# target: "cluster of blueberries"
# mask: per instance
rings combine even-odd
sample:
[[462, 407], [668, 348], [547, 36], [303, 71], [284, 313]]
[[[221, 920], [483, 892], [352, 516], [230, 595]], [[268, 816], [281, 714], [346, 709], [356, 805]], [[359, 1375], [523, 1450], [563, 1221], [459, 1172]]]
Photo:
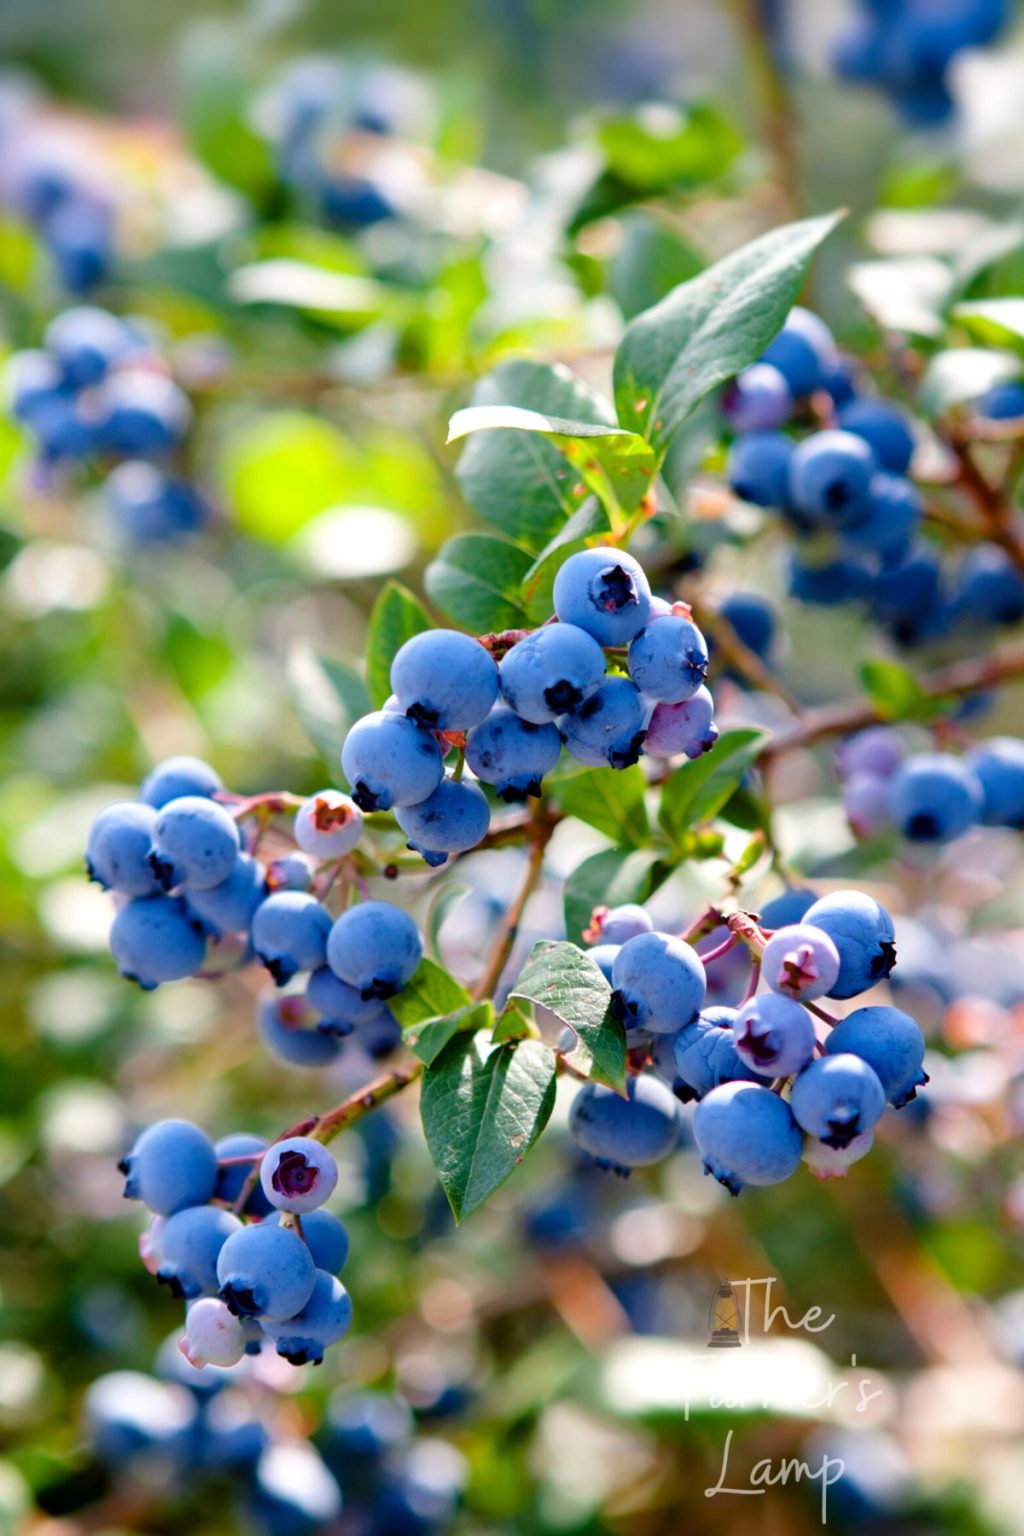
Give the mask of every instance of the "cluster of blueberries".
[[843, 786], [844, 807], [853, 830], [864, 838], [892, 827], [912, 844], [946, 844], [978, 825], [1024, 828], [1024, 741], [1013, 737], [993, 737], [975, 746], [963, 757], [940, 751], [908, 753], [897, 730], [882, 726], [861, 731], [841, 744], [836, 755], [837, 770]]
[[[779, 901], [787, 916], [783, 926], [749, 930], [765, 992], [751, 994], [736, 1008], [707, 1006], [706, 964], [713, 964], [720, 951], [702, 956], [685, 940], [655, 930], [646, 909], [634, 905], [596, 911], [587, 938], [600, 940], [588, 952], [611, 985], [611, 1008], [625, 1026], [632, 1071], [625, 1097], [594, 1081], [581, 1087], [570, 1110], [570, 1130], [580, 1146], [603, 1165], [619, 1172], [661, 1161], [675, 1149], [680, 1135], [680, 1102], [697, 1101], [691, 1128], [706, 1169], [735, 1195], [746, 1185], [773, 1185], [790, 1177], [803, 1158], [819, 1177], [837, 1177], [868, 1152], [887, 1102], [897, 1108], [910, 1102], [923, 1082], [924, 1037], [913, 1017], [890, 1005], [861, 1006], [838, 1022], [822, 1012], [815, 1000], [855, 998], [888, 977], [895, 964], [894, 925], [887, 911], [865, 893], [841, 891], [818, 898], [793, 891]], [[812, 1012], [830, 1028], [824, 1039], [818, 1037]], [[732, 934], [720, 953], [738, 943]]]
[[171, 1119], [148, 1126], [118, 1166], [125, 1177], [125, 1198], [141, 1200], [153, 1216], [139, 1246], [145, 1267], [186, 1304], [185, 1328], [178, 1347], [191, 1366], [233, 1367], [247, 1354], [258, 1354], [268, 1339], [290, 1364], [321, 1363], [325, 1349], [348, 1331], [353, 1313], [348, 1293], [337, 1277], [348, 1256], [348, 1236], [341, 1221], [321, 1208], [336, 1187], [338, 1172], [333, 1157], [321, 1143], [307, 1136], [289, 1136], [271, 1145], [255, 1135], [237, 1134], [215, 1144], [189, 1121]]
[[[356, 804], [366, 812], [392, 810], [410, 845], [433, 867], [480, 844], [490, 825], [490, 805], [479, 784], [462, 778], [462, 762], [503, 801], [540, 795], [544, 777], [557, 765], [563, 745], [576, 761], [590, 767], [627, 768], [642, 755], [698, 757], [717, 740], [712, 696], [704, 683], [708, 666], [707, 644], [685, 609], [653, 596], [643, 569], [633, 557], [615, 548], [592, 548], [571, 556], [559, 570], [554, 586], [555, 620], [515, 640], [498, 664], [485, 644], [458, 631], [432, 630], [413, 637], [396, 653], [391, 672], [392, 695], [383, 708], [362, 718], [348, 734], [340, 758]], [[452, 776], [445, 775], [444, 756], [457, 747], [461, 755]], [[608, 673], [608, 651], [616, 668]]]
[[[825, 606], [858, 603], [898, 644], [909, 647], [940, 638], [959, 627], [1015, 625], [1024, 617], [1024, 580], [1003, 548], [986, 541], [973, 546], [949, 574], [930, 543], [918, 537], [922, 518], [922, 497], [908, 476], [916, 443], [910, 417], [890, 402], [857, 392], [853, 373], [821, 318], [797, 307], [761, 359], [735, 377], [721, 399], [723, 419], [733, 434], [726, 471], [733, 492], [747, 502], [779, 511], [800, 541], [790, 564], [790, 593], [801, 602]], [[976, 401], [976, 413], [997, 420], [1024, 414], [1024, 387], [1012, 381]], [[783, 428], [811, 420], [817, 424], [800, 439]]]
[[840, 39], [833, 54], [837, 73], [851, 81], [878, 86], [889, 96], [909, 123], [923, 127], [937, 126], [948, 120], [954, 107], [946, 76], [958, 52], [993, 42], [1007, 23], [1011, 10], [1009, 0], [911, 0], [860, 0], [861, 15]]
[[108, 277], [115, 257], [115, 212], [111, 203], [91, 180], [84, 177], [71, 155], [36, 149], [11, 143], [12, 136], [0, 133], [0, 145], [7, 165], [0, 175], [0, 199], [35, 231], [48, 254], [59, 285], [67, 293], [85, 297]]
[[375, 1059], [395, 1049], [402, 1032], [386, 1004], [414, 974], [422, 954], [422, 941], [413, 919], [389, 902], [365, 900], [335, 918], [310, 888], [317, 879], [328, 885], [360, 838], [364, 818], [348, 796], [329, 788], [307, 798], [295, 813], [293, 831], [297, 850], [266, 863], [243, 849], [238, 817], [217, 798], [225, 792], [218, 774], [198, 758], [174, 757], [158, 765], [142, 784], [138, 801], [114, 802], [97, 815], [90, 830], [85, 858], [90, 877], [112, 892], [119, 906], [110, 932], [110, 947], [120, 973], [146, 989], [198, 974], [218, 974], [258, 960], [282, 990], [295, 980], [298, 988], [268, 995], [259, 1004], [260, 1033], [271, 1051], [291, 1064], [315, 1067], [332, 1061], [350, 1034]]
[[41, 349], [16, 352], [5, 367], [5, 396], [11, 413], [32, 435], [42, 469], [48, 473], [74, 464], [96, 466], [105, 471], [104, 496], [118, 539], [130, 546], [163, 545], [189, 536], [209, 522], [212, 509], [192, 484], [166, 467], [187, 436], [194, 415], [188, 397], [172, 378], [145, 325], [95, 306], [82, 305], [63, 311], [48, 325]]

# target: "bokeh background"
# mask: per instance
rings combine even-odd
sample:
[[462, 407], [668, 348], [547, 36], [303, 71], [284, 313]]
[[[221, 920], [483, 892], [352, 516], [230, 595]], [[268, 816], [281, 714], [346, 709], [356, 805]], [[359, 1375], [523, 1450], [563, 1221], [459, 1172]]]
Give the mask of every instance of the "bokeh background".
[[[406, 1102], [370, 1117], [339, 1146], [357, 1325], [318, 1372], [265, 1369], [188, 1442], [143, 1455], [101, 1453], [81, 1413], [88, 1384], [114, 1370], [150, 1371], [178, 1310], [137, 1263], [138, 1217], [122, 1203], [114, 1163], [140, 1124], [183, 1111], [218, 1134], [245, 1127], [269, 1135], [362, 1081], [369, 1064], [347, 1057], [327, 1074], [283, 1070], [256, 1042], [254, 981], [188, 982], [143, 997], [116, 978], [105, 950], [109, 903], [80, 873], [89, 818], [171, 751], [209, 756], [235, 791], [315, 791], [332, 772], [371, 603], [387, 574], [421, 590], [423, 568], [449, 533], [470, 522], [444, 441], [447, 418], [494, 360], [524, 349], [564, 358], [602, 385], [621, 322], [741, 239], [791, 216], [847, 204], [853, 215], [816, 264], [813, 297], [846, 346], [878, 358], [892, 328], [928, 349], [943, 333], [946, 296], [1017, 295], [1024, 279], [1024, 37], [1013, 21], [996, 47], [957, 60], [954, 117], [927, 132], [904, 122], [882, 94], [837, 83], [827, 61], [849, 8], [833, 0], [772, 5], [529, 0], [139, 5], [120, 0], [8, 0], [0, 9], [0, 146], [59, 141], [117, 207], [118, 249], [103, 300], [157, 324], [197, 407], [189, 466], [218, 513], [203, 541], [147, 559], [123, 553], [98, 484], [64, 487], [33, 475], [21, 429], [0, 419], [0, 733], [6, 770], [0, 818], [4, 1023], [0, 1036], [0, 1303], [0, 1529], [53, 1536], [130, 1531], [578, 1533], [801, 1532], [821, 1525], [821, 1479], [773, 1486], [761, 1498], [710, 1498], [730, 1431], [737, 1478], [761, 1458], [842, 1456], [848, 1471], [827, 1495], [830, 1527], [975, 1535], [1024, 1530], [1024, 1197], [1019, 1158], [1024, 980], [1020, 838], [998, 833], [921, 871], [857, 848], [838, 805], [828, 752], [798, 754], [776, 778], [777, 837], [791, 866], [809, 879], [866, 881], [905, 922], [915, 1005], [932, 1038], [934, 1087], [842, 1185], [801, 1180], [736, 1203], [705, 1178], [689, 1145], [654, 1175], [617, 1183], [578, 1162], [564, 1135], [564, 1105], [527, 1167], [456, 1232]], [[340, 229], [288, 181], [275, 138], [283, 85], [297, 60], [326, 51], [394, 113], [383, 176], [404, 217], [362, 230]], [[785, 598], [782, 547], [745, 554], [722, 535], [713, 497], [695, 523], [662, 531], [666, 586], [706, 561], [713, 592], [752, 587], [777, 601], [787, 638], [777, 662], [785, 686], [809, 704], [853, 696], [869, 628], [844, 612], [802, 609]], [[9, 205], [0, 211], [0, 347], [33, 345], [64, 298], [40, 236]], [[769, 1276], [793, 1319], [815, 1306], [835, 1320], [820, 1332], [758, 1327], [726, 1366], [705, 1351], [709, 1308], [721, 1280]], [[467, 892], [440, 929], [445, 960], [470, 978], [520, 856], [514, 849], [473, 860]], [[531, 904], [522, 943], [559, 931], [559, 879], [603, 840], [582, 831], [556, 845], [551, 881]], [[252, 270], [270, 258], [311, 264], [341, 286], [259, 288]], [[700, 869], [678, 876], [657, 897], [664, 921], [682, 924], [704, 894]], [[698, 419], [673, 458], [674, 486], [685, 491], [707, 445]], [[1021, 697], [1006, 690], [985, 730], [1020, 729]], [[194, 1413], [190, 1391], [175, 1382], [153, 1414]], [[772, 703], [725, 693], [735, 718], [771, 716]], [[277, 1448], [255, 1481], [246, 1458], [265, 1441]], [[919, 925], [923, 913], [947, 938], [937, 950]]]

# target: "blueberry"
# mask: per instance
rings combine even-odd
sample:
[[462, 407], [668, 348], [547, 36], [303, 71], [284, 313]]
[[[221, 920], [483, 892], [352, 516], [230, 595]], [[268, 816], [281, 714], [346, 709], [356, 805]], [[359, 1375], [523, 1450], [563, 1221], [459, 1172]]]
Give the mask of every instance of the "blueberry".
[[169, 758], [158, 764], [144, 780], [140, 789], [140, 799], [159, 810], [172, 800], [193, 796], [212, 798], [223, 792], [224, 786], [218, 774], [208, 764], [197, 758], [183, 755]]
[[385, 1007], [377, 998], [363, 999], [357, 989], [340, 980], [327, 964], [312, 972], [306, 987], [306, 1001], [318, 1018], [320, 1028], [331, 1030], [340, 1035], [347, 1035], [358, 1025], [370, 1022], [379, 1016]]
[[137, 548], [176, 542], [197, 532], [207, 524], [211, 516], [210, 508], [198, 491], [186, 481], [168, 476], [163, 470], [142, 460], [131, 460], [118, 466], [108, 477], [103, 487], [117, 535], [127, 545]]
[[574, 710], [562, 717], [559, 727], [562, 741], [570, 754], [579, 762], [591, 767], [607, 765], [621, 770], [637, 762], [644, 742], [647, 710], [640, 692], [632, 681], [619, 675], [604, 680], [599, 689]]
[[906, 557], [882, 570], [868, 585], [866, 592], [872, 616], [887, 627], [900, 645], [911, 646], [947, 633], [957, 612], [947, 597], [941, 566], [936, 555], [924, 546], [914, 546]]
[[289, 1319], [277, 1321], [267, 1320], [263, 1325], [265, 1334], [277, 1345], [277, 1353], [294, 1365], [321, 1363], [325, 1348], [343, 1336], [351, 1326], [352, 1314], [351, 1300], [344, 1286], [333, 1274], [317, 1268], [312, 1293], [300, 1311]]
[[615, 1090], [594, 1082], [587, 1082], [575, 1096], [570, 1110], [569, 1129], [577, 1143], [601, 1165], [625, 1174], [632, 1168], [651, 1165], [663, 1161], [676, 1147], [679, 1130], [679, 1115], [677, 1102], [668, 1088], [655, 1077], [647, 1074], [627, 1078], [627, 1095], [624, 1099]]
[[397, 211], [386, 191], [379, 183], [364, 177], [334, 175], [323, 183], [321, 189], [321, 210], [324, 221], [330, 227], [346, 229], [363, 229], [393, 217]]
[[615, 959], [620, 951], [622, 945], [607, 943], [600, 943], [587, 950], [588, 957], [593, 961], [610, 985]]
[[322, 860], [335, 859], [345, 856], [355, 848], [362, 832], [363, 820], [361, 813], [349, 797], [334, 789], [325, 789], [309, 797], [296, 813], [293, 826], [293, 834], [299, 849], [313, 857]]
[[1019, 828], [1024, 827], [1024, 742], [1014, 737], [995, 737], [984, 742], [969, 752], [966, 762], [980, 783], [983, 797], [981, 819], [985, 825], [1001, 825]]
[[854, 774], [845, 780], [842, 791], [843, 807], [850, 825], [857, 836], [867, 838], [875, 835], [891, 825], [890, 808], [890, 785], [888, 780], [869, 773], [860, 772]]
[[[243, 1187], [268, 1145], [264, 1138], [247, 1133], [236, 1133], [222, 1138], [215, 1145], [219, 1166], [214, 1198], [233, 1205], [240, 1195]], [[261, 1186], [256, 1181], [246, 1202], [245, 1215], [261, 1217], [273, 1209], [263, 1194]], [[223, 1160], [246, 1156], [256, 1154], [250, 1161], [225, 1165]]]
[[858, 773], [864, 773], [883, 778], [889, 778], [898, 770], [906, 755], [906, 749], [898, 732], [890, 726], [876, 726], [867, 728], [843, 740], [835, 750], [836, 770], [843, 779]]
[[218, 1176], [217, 1157], [213, 1144], [199, 1128], [187, 1121], [170, 1119], [157, 1122], [142, 1132], [129, 1153], [118, 1166], [125, 1177], [124, 1198], [139, 1199], [154, 1213], [168, 1217], [188, 1207], [204, 1205], [212, 1198]]
[[729, 429], [738, 433], [769, 430], [781, 427], [788, 420], [793, 408], [793, 400], [786, 379], [777, 368], [768, 363], [757, 363], [743, 370], [723, 392], [721, 403], [722, 412]]
[[389, 1009], [384, 1009], [372, 1019], [356, 1027], [356, 1040], [361, 1050], [370, 1061], [384, 1060], [395, 1052], [402, 1043], [402, 1028]]
[[363, 811], [389, 810], [394, 806], [413, 805], [427, 798], [437, 787], [444, 774], [441, 753], [434, 736], [404, 715], [379, 710], [360, 719], [348, 733], [341, 752], [341, 767], [352, 788], [352, 798]]
[[216, 1264], [221, 1248], [231, 1234], [243, 1228], [237, 1216], [211, 1205], [194, 1205], [170, 1216], [160, 1235], [160, 1260], [157, 1270], [157, 1279], [168, 1287], [175, 1296], [189, 1298], [216, 1292], [217, 1288]]
[[200, 1299], [188, 1309], [184, 1334], [178, 1346], [188, 1363], [198, 1369], [205, 1366], [230, 1367], [238, 1363], [247, 1351], [243, 1325], [218, 1298], [206, 1296]]
[[747, 434], [735, 440], [729, 451], [726, 473], [731, 490], [743, 500], [762, 507], [783, 507], [788, 500], [789, 468], [795, 445], [791, 438], [779, 431], [765, 431]]
[[266, 873], [262, 865], [249, 855], [241, 853], [226, 879], [214, 886], [204, 889], [186, 888], [185, 898], [188, 909], [210, 932], [217, 936], [247, 932], [254, 915], [266, 896]]
[[255, 1528], [266, 1532], [268, 1536], [308, 1536], [312, 1532], [323, 1530], [337, 1521], [342, 1505], [341, 1491], [314, 1448], [303, 1439], [273, 1441], [260, 1457], [253, 1474], [252, 1495]]
[[856, 1136], [844, 1148], [837, 1148], [811, 1137], [806, 1138], [803, 1156], [809, 1170], [816, 1178], [825, 1180], [845, 1177], [850, 1167], [869, 1153], [874, 1143], [874, 1135], [871, 1130]]
[[110, 209], [91, 198], [78, 196], [70, 199], [46, 218], [42, 233], [60, 284], [71, 294], [86, 295], [107, 277], [114, 258], [113, 221]]
[[282, 855], [270, 861], [267, 867], [266, 880], [268, 891], [295, 890], [308, 891], [312, 885], [315, 871], [313, 863], [309, 857], [299, 852]]
[[828, 521], [841, 528], [855, 521], [863, 514], [868, 501], [871, 482], [877, 468], [873, 452], [863, 439], [853, 434], [836, 430], [828, 430], [815, 433], [800, 443], [794, 451], [789, 466], [789, 494], [795, 507], [813, 521]]
[[221, 1298], [236, 1316], [276, 1320], [292, 1317], [305, 1305], [312, 1293], [316, 1271], [308, 1249], [293, 1231], [260, 1223], [244, 1227], [227, 1239], [218, 1257], [217, 1272]]
[[843, 539], [856, 548], [872, 552], [885, 559], [903, 558], [909, 550], [920, 526], [923, 510], [920, 494], [910, 482], [902, 477], [880, 473], [872, 476], [867, 499], [860, 514], [843, 527]]
[[296, 1136], [274, 1143], [265, 1154], [261, 1162], [260, 1178], [264, 1193], [272, 1205], [280, 1210], [293, 1213], [312, 1211], [324, 1204], [336, 1187], [338, 1176], [337, 1166], [331, 1153], [320, 1143], [309, 1137]]
[[628, 1029], [638, 1029], [656, 1033], [674, 1033], [694, 1021], [703, 1004], [707, 987], [704, 968], [695, 950], [681, 939], [663, 933], [641, 933], [623, 944], [614, 964], [612, 978], [612, 1009]]
[[1024, 619], [1024, 577], [1017, 569], [1006, 552], [995, 545], [981, 544], [968, 551], [961, 562], [957, 572], [953, 602], [955, 616], [960, 620], [987, 626], [1012, 626]]
[[983, 805], [983, 791], [977, 776], [967, 763], [947, 753], [929, 752], [910, 755], [895, 774], [889, 785], [889, 810], [893, 823], [904, 837], [911, 841], [941, 843], [953, 841], [979, 822]]
[[145, 990], [151, 990], [161, 983], [182, 979], [194, 975], [202, 967], [206, 952], [206, 943], [200, 928], [182, 900], [159, 895], [132, 899], [117, 913], [110, 931], [109, 940], [111, 952], [120, 973], [128, 979], [136, 981]]
[[363, 999], [386, 999], [396, 994], [414, 974], [422, 956], [422, 941], [413, 921], [405, 912], [389, 903], [378, 901], [366, 901], [342, 914], [335, 923], [327, 940], [327, 962], [339, 978], [358, 990]]
[[133, 349], [134, 340], [131, 332], [119, 318], [105, 310], [92, 306], [81, 306], [66, 310], [57, 316], [47, 328], [44, 339], [45, 348], [55, 360], [61, 372], [63, 382], [74, 391], [97, 383], [108, 373], [111, 367]]
[[113, 1468], [122, 1469], [139, 1455], [157, 1450], [164, 1461], [168, 1458], [187, 1464], [196, 1432], [197, 1408], [195, 1398], [180, 1385], [156, 1381], [150, 1376], [130, 1371], [116, 1371], [100, 1377], [89, 1386], [83, 1400], [83, 1413], [98, 1456]]
[[731, 1081], [714, 1088], [697, 1104], [693, 1119], [693, 1133], [703, 1159], [703, 1168], [736, 1196], [745, 1185], [766, 1186], [783, 1182], [799, 1167], [804, 1141], [787, 1103], [768, 1088], [749, 1082]]
[[726, 620], [741, 643], [764, 663], [770, 661], [776, 634], [777, 620], [775, 611], [770, 602], [758, 594], [751, 592], [737, 592], [726, 597], [719, 606], [719, 615]]
[[862, 397], [855, 399], [841, 409], [838, 416], [838, 422], [841, 429], [861, 437], [872, 450], [881, 468], [894, 476], [904, 476], [910, 465], [914, 450], [914, 437], [910, 422], [905, 412], [886, 401]]
[[36, 437], [40, 456], [45, 462], [56, 462], [64, 460], [83, 460], [93, 453], [97, 446], [96, 427], [75, 398], [63, 392], [55, 392], [35, 402], [29, 425]]
[[849, 558], [838, 558], [821, 563], [808, 561], [795, 556], [790, 558], [789, 575], [789, 592], [792, 597], [804, 603], [827, 607], [840, 606], [866, 596], [871, 585], [871, 575], [864, 566]]
[[1024, 417], [1024, 381], [1015, 379], [995, 385], [988, 390], [974, 402], [974, 411], [979, 416], [990, 421], [1014, 420]]
[[654, 928], [653, 921], [645, 908], [636, 904], [628, 903], [613, 908], [595, 907], [591, 914], [590, 922], [584, 936], [587, 942], [621, 946], [630, 939], [644, 933], [651, 933]]
[[574, 624], [558, 623], [543, 626], [515, 644], [506, 654], [498, 668], [502, 696], [521, 719], [539, 725], [551, 723], [561, 715], [577, 707], [596, 692], [605, 678], [606, 664], [603, 650], [591, 634]]
[[466, 762], [478, 779], [493, 785], [499, 798], [510, 802], [541, 794], [543, 777], [555, 767], [561, 752], [561, 739], [554, 723], [536, 724], [522, 718], [511, 708], [498, 704], [483, 722], [468, 732], [466, 740]]
[[826, 375], [834, 366], [837, 355], [834, 339], [826, 324], [817, 316], [803, 308], [793, 307], [780, 333], [769, 344], [761, 360], [772, 365], [783, 375], [793, 396], [805, 396], [824, 386]]
[[425, 800], [413, 806], [399, 808], [396, 812], [396, 820], [407, 838], [409, 848], [420, 853], [428, 865], [436, 867], [446, 862], [449, 854], [468, 851], [481, 842], [490, 826], [490, 807], [483, 792], [474, 783], [444, 778], [432, 794]]
[[773, 1078], [789, 1076], [801, 1070], [810, 1060], [814, 1052], [815, 1034], [811, 1016], [799, 1004], [784, 996], [769, 993], [754, 998], [738, 1009], [732, 1026], [734, 1039], [739, 1056], [750, 1068], [763, 1076]]
[[224, 808], [208, 798], [189, 795], [168, 802], [160, 808], [155, 825], [150, 861], [153, 869], [165, 889], [184, 884], [194, 891], [207, 889], [221, 884], [230, 874], [239, 856], [240, 841], [237, 823]]
[[827, 1056], [850, 1053], [863, 1059], [874, 1071], [880, 1080], [887, 1100], [897, 1108], [902, 1107], [915, 1097], [917, 1087], [927, 1083], [929, 1077], [922, 1071], [925, 1049], [924, 1037], [915, 1020], [901, 1010], [887, 1006], [869, 1006], [860, 1008], [847, 1016], [832, 1030], [825, 1042]]
[[126, 368], [109, 375], [97, 389], [97, 404], [101, 414], [102, 441], [107, 450], [127, 458], [143, 458], [167, 454], [177, 447], [184, 438], [191, 423], [192, 410], [187, 397], [174, 382], [162, 374], [144, 368]]
[[314, 971], [325, 963], [327, 938], [332, 926], [331, 914], [316, 898], [306, 892], [282, 891], [268, 896], [257, 908], [251, 922], [251, 940], [257, 956], [270, 973], [278, 986], [284, 985], [300, 971]]
[[491, 654], [473, 637], [456, 631], [438, 630], [417, 634], [403, 644], [395, 656], [391, 669], [391, 686], [402, 710], [420, 725], [445, 731], [465, 731], [484, 720], [495, 702], [498, 690], [498, 669]]
[[695, 759], [713, 748], [719, 733], [714, 721], [714, 700], [709, 690], [702, 685], [690, 699], [677, 704], [659, 703], [652, 713], [644, 740], [644, 750], [649, 756], [670, 757], [679, 754]]
[[760, 924], [767, 930], [773, 930], [801, 922], [807, 912], [819, 898], [813, 890], [800, 887], [788, 887], [782, 893], [763, 905], [760, 911]]
[[119, 802], [105, 808], [94, 820], [90, 829], [85, 858], [89, 878], [104, 887], [132, 896], [146, 896], [159, 891], [159, 884], [148, 862], [156, 816], [152, 807], [132, 802]]
[[[332, 1213], [322, 1209], [306, 1211], [302, 1217], [302, 1234], [317, 1268], [336, 1275], [344, 1268], [349, 1252], [349, 1238], [345, 1225]], [[280, 1213], [276, 1211], [266, 1219], [270, 1225], [280, 1225]]]
[[275, 1057], [293, 1066], [315, 1069], [333, 1063], [338, 1057], [341, 1043], [334, 1034], [323, 1032], [316, 1026], [317, 1022], [302, 996], [288, 995], [280, 996], [272, 993], [259, 999], [257, 1011], [257, 1025], [262, 1042]]
[[632, 556], [613, 548], [592, 548], [573, 554], [560, 568], [554, 580], [553, 597], [555, 612], [560, 622], [580, 626], [603, 646], [625, 646], [647, 623], [650, 604], [650, 588], [642, 568]]
[[3, 394], [5, 403], [16, 420], [30, 424], [39, 408], [45, 409], [54, 398], [65, 399], [67, 395], [62, 386], [61, 372], [55, 360], [46, 352], [38, 350], [25, 350], [13, 354], [3, 367]]
[[859, 1056], [848, 1052], [826, 1055], [814, 1061], [800, 1073], [793, 1084], [790, 1103], [793, 1115], [805, 1132], [833, 1148], [844, 1149], [858, 1136], [872, 1130], [884, 1112], [886, 1099], [880, 1080], [871, 1066]]
[[804, 921], [825, 931], [835, 944], [840, 956], [840, 976], [828, 996], [838, 999], [853, 997], [887, 978], [896, 963], [895, 934], [892, 918], [880, 904], [868, 895], [855, 891], [840, 891], [822, 897], [809, 908], [804, 917]]
[[744, 1062], [737, 1052], [732, 1029], [737, 1010], [728, 1007], [716, 1006], [703, 1009], [697, 1020], [672, 1037], [674, 1063], [679, 1085], [676, 1089], [677, 1096], [683, 1099], [700, 1098], [724, 1082], [736, 1080], [761, 1081], [761, 1077]]
[[762, 978], [771, 990], [796, 1001], [812, 1000], [826, 995], [836, 983], [839, 974], [840, 960], [835, 944], [825, 932], [808, 924], [797, 924], [779, 928], [768, 941], [762, 956]]
[[679, 703], [691, 698], [705, 681], [708, 667], [707, 645], [699, 628], [680, 614], [657, 618], [643, 629], [629, 645], [628, 666], [633, 683], [647, 696], [668, 703]]

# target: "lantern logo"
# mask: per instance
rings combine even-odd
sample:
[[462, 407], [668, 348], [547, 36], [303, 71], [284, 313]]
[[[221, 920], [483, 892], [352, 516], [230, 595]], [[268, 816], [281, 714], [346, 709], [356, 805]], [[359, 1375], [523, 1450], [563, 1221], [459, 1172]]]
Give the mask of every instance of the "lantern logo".
[[717, 1289], [712, 1299], [709, 1314], [709, 1335], [707, 1348], [729, 1348], [741, 1346], [740, 1330], [741, 1326], [741, 1318], [739, 1306], [735, 1293], [730, 1283], [724, 1282]]

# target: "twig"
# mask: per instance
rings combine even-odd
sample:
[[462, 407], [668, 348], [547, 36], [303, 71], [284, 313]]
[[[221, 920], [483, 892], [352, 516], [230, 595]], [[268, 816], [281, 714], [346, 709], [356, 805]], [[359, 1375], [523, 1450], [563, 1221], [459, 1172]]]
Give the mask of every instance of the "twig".
[[488, 963], [474, 993], [475, 1001], [493, 996], [500, 982], [501, 976], [515, 943], [526, 906], [541, 875], [545, 851], [554, 829], [554, 823], [548, 815], [542, 815], [544, 807], [539, 805], [533, 821], [532, 844], [527, 869], [520, 890], [506, 913], [497, 934]]
[[398, 1069], [372, 1082], [321, 1116], [309, 1134], [312, 1139], [325, 1144], [381, 1104], [403, 1091], [423, 1075], [424, 1063], [417, 1061], [406, 1068]]

